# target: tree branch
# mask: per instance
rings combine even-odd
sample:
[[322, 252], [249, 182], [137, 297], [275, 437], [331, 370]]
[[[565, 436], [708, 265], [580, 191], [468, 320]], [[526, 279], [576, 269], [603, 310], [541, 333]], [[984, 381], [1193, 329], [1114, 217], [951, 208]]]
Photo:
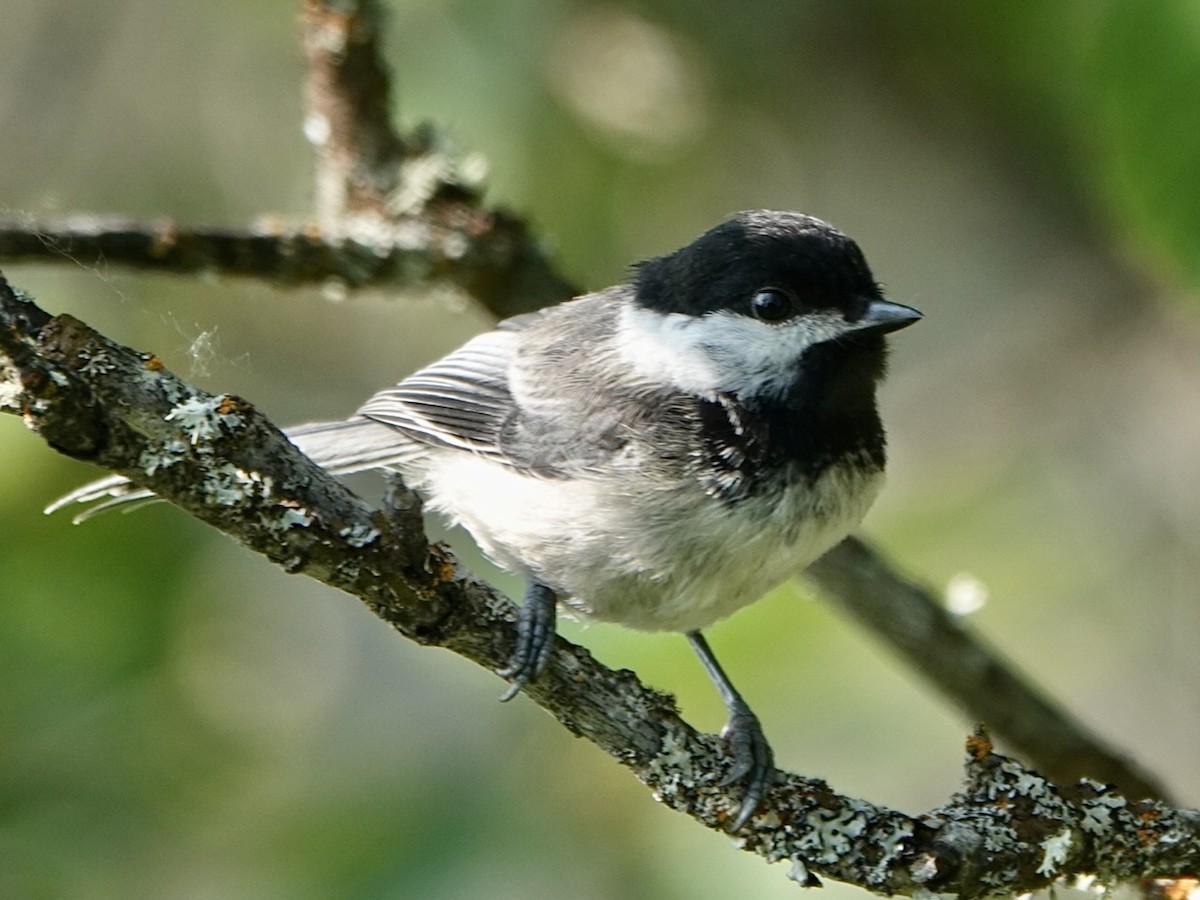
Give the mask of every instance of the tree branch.
[[516, 315], [570, 297], [575, 290], [553, 270], [522, 221], [506, 213], [457, 200], [372, 225], [361, 218], [330, 235], [317, 226], [270, 217], [243, 228], [180, 225], [168, 219], [140, 222], [113, 215], [76, 215], [49, 221], [0, 221], [0, 259], [125, 265], [138, 270], [185, 274], [214, 274], [249, 277], [282, 287], [336, 283], [352, 288], [379, 287], [396, 290], [444, 282], [461, 287], [498, 316]]
[[394, 130], [391, 120], [391, 79], [379, 47], [382, 32], [380, 7], [369, 3], [342, 3], [305, 0], [302, 22], [303, 42], [307, 63], [305, 132], [317, 152], [315, 208], [322, 226], [332, 231], [357, 212], [385, 218], [388, 214], [389, 199], [396, 200], [403, 181], [401, 169], [408, 154], [405, 140]]
[[[145, 223], [112, 216], [77, 215], [51, 222], [0, 222], [0, 258], [115, 263], [143, 270], [183, 274], [212, 273], [250, 277], [280, 286], [336, 283], [353, 288], [372, 286], [400, 289], [441, 281], [459, 285], [499, 318], [537, 308], [577, 293], [571, 284], [555, 271], [521, 220], [483, 205], [480, 190], [427, 128], [402, 137], [391, 125], [391, 81], [381, 50], [381, 15], [373, 0], [304, 0], [303, 41], [308, 64], [306, 131], [317, 150], [317, 224], [291, 223], [269, 217], [247, 228], [186, 227], [167, 220]], [[1001, 657], [945, 612], [932, 593], [909, 583], [859, 541], [840, 546], [808, 570], [808, 577], [832, 599], [896, 649], [974, 720], [986, 722], [1041, 769], [1064, 781], [1089, 776], [1115, 783], [1133, 796], [1167, 797], [1163, 787], [1046, 698]]]
[[[463, 571], [447, 549], [427, 542], [414, 496], [391, 505], [391, 516], [371, 508], [299, 451], [249, 403], [235, 396], [205, 394], [166, 371], [158, 357], [119, 346], [70, 316], [51, 317], [0, 278], [0, 411], [16, 413], [54, 448], [128, 477], [283, 566], [356, 596], [404, 636], [423, 644], [443, 646], [492, 671], [505, 664], [515, 635], [512, 605]], [[1093, 873], [1114, 882], [1200, 870], [1200, 815], [1150, 801], [1131, 803], [1114, 790], [1089, 780], [1064, 789], [994, 752], [983, 733], [970, 740], [966, 788], [937, 810], [915, 817], [837, 794], [820, 780], [780, 772], [762, 810], [742, 832], [742, 848], [771, 860], [792, 859], [792, 877], [806, 884], [820, 873], [885, 894], [952, 891], [964, 897], [1033, 890], [1066, 875]], [[737, 789], [720, 786], [730, 763], [717, 736], [698, 733], [682, 720], [672, 699], [644, 685], [631, 672], [608, 670], [583, 649], [558, 637], [549, 667], [525, 692], [575, 734], [590, 740], [631, 770], [662, 802], [712, 829], [723, 830], [740, 805]]]
[[[294, 572], [302, 572], [355, 595], [408, 638], [447, 647], [491, 669], [506, 661], [512, 636], [510, 606], [485, 586], [462, 575], [447, 550], [427, 544], [412, 511], [388, 520], [299, 454], [270, 423], [239, 398], [203, 395], [166, 373], [157, 359], [118, 347], [69, 317], [52, 319], [5, 287], [0, 294], [0, 409], [20, 413], [54, 448], [130, 477]], [[0, 222], [0, 257], [114, 263], [145, 270], [240, 275], [283, 286], [326, 283], [399, 289], [440, 280], [459, 285], [500, 317], [525, 311], [573, 294], [519, 218], [484, 207], [478, 184], [426, 128], [403, 136], [390, 125], [390, 78], [381, 55], [378, 7], [370, 0], [306, 0], [303, 20], [308, 63], [306, 132], [318, 151], [316, 224], [269, 219], [245, 228], [184, 227], [166, 220], [147, 223], [106, 216], [74, 216], [53, 222]], [[1130, 805], [1112, 790], [1090, 783], [1063, 792], [976, 742], [966, 791], [942, 810], [914, 818], [835, 795], [821, 782], [786, 775], [777, 785], [744, 846], [771, 859], [803, 860], [815, 870], [880, 891], [1030, 889], [1058, 874], [1096, 870], [1111, 880], [1194, 870], [1194, 819], [1156, 804]], [[976, 719], [985, 719], [1048, 774], [1064, 782], [1086, 775], [1115, 783], [1131, 796], [1164, 796], [1161, 787], [1086, 731], [942, 609], [933, 595], [901, 578], [861, 542], [847, 541], [808, 570], [816, 585], [880, 635]], [[596, 663], [585, 651], [560, 640], [550, 671], [527, 692], [575, 733], [588, 737], [630, 768], [666, 803], [717, 829], [739, 800], [715, 785], [726, 762], [716, 738], [697, 734], [681, 721], [670, 699]], [[1158, 836], [1186, 835], [1185, 848], [1157, 847]], [[1140, 822], [1146, 843], [1134, 844], [1131, 828]]]

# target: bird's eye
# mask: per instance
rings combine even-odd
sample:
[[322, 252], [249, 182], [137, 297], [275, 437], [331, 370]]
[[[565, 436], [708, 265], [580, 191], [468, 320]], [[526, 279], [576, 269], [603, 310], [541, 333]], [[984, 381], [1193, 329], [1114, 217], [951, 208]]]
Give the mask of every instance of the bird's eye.
[[779, 288], [768, 287], [760, 290], [753, 296], [751, 303], [751, 309], [754, 316], [760, 320], [767, 322], [778, 322], [786, 319], [798, 313], [798, 304], [795, 297], [791, 293]]

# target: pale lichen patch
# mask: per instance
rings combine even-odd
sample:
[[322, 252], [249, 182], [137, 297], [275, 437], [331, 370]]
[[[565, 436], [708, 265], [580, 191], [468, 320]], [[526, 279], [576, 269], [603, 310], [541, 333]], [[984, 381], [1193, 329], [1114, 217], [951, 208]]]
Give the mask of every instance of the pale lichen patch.
[[1043, 840], [1040, 844], [1043, 850], [1043, 858], [1037, 869], [1039, 875], [1054, 876], [1067, 859], [1073, 843], [1072, 835], [1069, 828], [1065, 827], [1057, 833]]
[[186, 433], [193, 446], [216, 437], [221, 433], [222, 428], [231, 428], [237, 421], [237, 416], [220, 411], [230, 401], [223, 395], [208, 397], [193, 395], [176, 404], [165, 416], [165, 420], [174, 422]]
[[292, 527], [307, 527], [311, 525], [315, 517], [308, 510], [301, 507], [286, 507], [278, 519], [278, 524], [279, 530], [285, 530]]
[[250, 472], [228, 463], [223, 463], [212, 470], [202, 486], [202, 490], [207, 500], [214, 504], [226, 506], [236, 506], [253, 499], [260, 499], [269, 495], [273, 486], [272, 479], [257, 472]]
[[1111, 828], [1114, 821], [1114, 814], [1126, 807], [1128, 802], [1125, 798], [1110, 792], [1101, 785], [1102, 793], [1097, 797], [1083, 801], [1081, 805], [1083, 814], [1080, 824], [1081, 828], [1086, 832], [1094, 834], [1101, 834]]
[[20, 410], [20, 399], [24, 391], [20, 379], [19, 372], [12, 366], [5, 364], [0, 364], [0, 408], [6, 408], [14, 410]]
[[790, 880], [804, 887], [809, 887], [812, 876], [807, 867], [802, 860], [798, 858], [793, 858], [786, 877]]
[[89, 376], [99, 376], [107, 374], [117, 369], [117, 365], [108, 359], [102, 350], [94, 352], [87, 350], [79, 350], [79, 357], [85, 360], [84, 364], [79, 368], [80, 373]]
[[698, 777], [693, 759], [686, 746], [674, 735], [668, 732], [664, 738], [660, 753], [648, 763], [646, 780], [655, 786], [654, 791], [655, 797], [661, 802], [665, 802], [679, 794], [681, 790], [695, 784]]
[[342, 529], [337, 533], [340, 537], [344, 538], [347, 544], [356, 548], [361, 548], [375, 541], [380, 535], [379, 530], [367, 523], [359, 523]]
[[147, 447], [140, 452], [138, 463], [139, 467], [147, 476], [151, 476], [164, 469], [177, 464], [183, 460], [187, 453], [187, 445], [177, 440], [171, 440], [159, 447]]

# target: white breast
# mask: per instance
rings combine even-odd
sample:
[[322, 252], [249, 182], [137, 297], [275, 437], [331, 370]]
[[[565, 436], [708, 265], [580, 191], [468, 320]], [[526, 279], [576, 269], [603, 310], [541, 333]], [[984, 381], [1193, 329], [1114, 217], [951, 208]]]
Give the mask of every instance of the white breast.
[[541, 579], [560, 592], [560, 600], [582, 617], [617, 622], [636, 629], [682, 631], [701, 629], [747, 605], [804, 568], [848, 534], [861, 521], [881, 486], [882, 473], [849, 466], [833, 467], [812, 483], [798, 483], [772, 496], [753, 497], [733, 506], [714, 501], [695, 482], [654, 483], [638, 478], [636, 465], [605, 477], [554, 479], [532, 477], [477, 456], [453, 452], [432, 454], [421, 467], [405, 472], [411, 484], [428, 498], [429, 506], [467, 529], [490, 559], [515, 572]]

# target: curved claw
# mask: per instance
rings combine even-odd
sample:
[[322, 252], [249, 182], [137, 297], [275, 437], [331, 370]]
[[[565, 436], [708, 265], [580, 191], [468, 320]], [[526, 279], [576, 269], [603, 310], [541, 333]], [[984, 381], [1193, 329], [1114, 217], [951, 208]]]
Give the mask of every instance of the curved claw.
[[532, 580], [527, 587], [524, 601], [518, 613], [517, 626], [517, 640], [509, 664], [497, 673], [502, 677], [512, 679], [512, 683], [500, 698], [501, 703], [509, 701], [525, 686], [538, 677], [547, 665], [554, 644], [557, 597], [551, 589]]
[[723, 788], [741, 780], [745, 783], [746, 792], [737, 816], [731, 824], [731, 830], [735, 832], [743, 828], [758, 809], [764, 799], [773, 779], [774, 769], [773, 751], [767, 741], [757, 718], [749, 709], [734, 710], [721, 734], [734, 761], [730, 771], [720, 783]]

